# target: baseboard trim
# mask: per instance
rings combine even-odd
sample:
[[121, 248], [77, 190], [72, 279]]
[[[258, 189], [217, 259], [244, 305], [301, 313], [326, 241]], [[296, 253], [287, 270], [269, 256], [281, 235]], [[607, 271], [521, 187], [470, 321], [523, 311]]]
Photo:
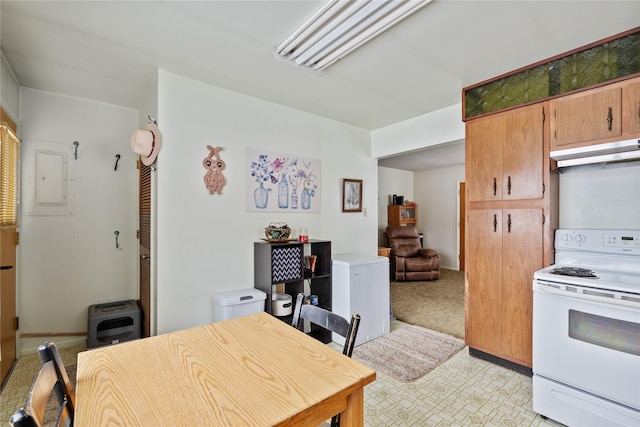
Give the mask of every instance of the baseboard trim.
[[531, 377], [533, 374], [531, 368], [527, 367], [505, 359], [496, 356], [476, 349], [469, 346], [469, 354], [474, 357], [490, 362], [503, 367]]

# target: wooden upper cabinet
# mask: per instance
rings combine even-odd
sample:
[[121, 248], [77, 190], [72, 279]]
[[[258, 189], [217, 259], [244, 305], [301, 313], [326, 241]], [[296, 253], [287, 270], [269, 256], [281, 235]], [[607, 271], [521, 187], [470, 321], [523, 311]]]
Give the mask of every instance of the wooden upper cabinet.
[[551, 101], [552, 116], [551, 121], [551, 136], [552, 142], [559, 146], [573, 143], [589, 141], [620, 136], [622, 132], [621, 108], [622, 92], [620, 87], [597, 89], [556, 99]]
[[551, 139], [551, 150], [571, 148], [637, 137], [640, 132], [640, 77], [558, 98], [550, 101], [551, 113], [550, 127]]
[[466, 150], [465, 159], [466, 169], [465, 178], [469, 201], [492, 200], [502, 200], [502, 148], [506, 134], [506, 117], [503, 113], [496, 115], [467, 122], [466, 129]]
[[469, 201], [484, 201], [538, 199], [543, 198], [544, 113], [543, 105], [538, 104], [466, 122], [466, 186], [469, 192]]
[[623, 133], [634, 134], [640, 134], [640, 78], [632, 80], [628, 85], [623, 86], [622, 92], [623, 97], [622, 105]]
[[503, 150], [503, 200], [539, 199], [543, 198], [543, 172], [544, 138], [543, 130], [544, 112], [540, 104], [515, 110], [509, 114], [505, 142]]

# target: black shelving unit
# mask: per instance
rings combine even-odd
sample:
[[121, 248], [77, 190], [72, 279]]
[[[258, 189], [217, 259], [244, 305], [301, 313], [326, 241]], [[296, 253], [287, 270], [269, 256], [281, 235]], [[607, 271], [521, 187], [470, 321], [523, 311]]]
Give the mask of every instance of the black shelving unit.
[[[304, 291], [304, 281], [308, 279], [312, 295], [318, 295], [318, 305], [331, 311], [332, 303], [332, 292], [331, 272], [332, 266], [330, 241], [312, 239], [305, 243], [297, 242], [274, 242], [258, 241], [254, 243], [254, 287], [266, 293], [265, 312], [272, 314], [272, 308], [271, 303], [275, 285], [284, 284], [285, 292], [292, 296], [292, 302], [295, 306], [297, 294]], [[327, 343], [331, 341], [331, 332], [315, 326], [311, 325], [310, 335], [322, 342]], [[308, 254], [317, 256], [315, 271], [305, 277], [305, 258]], [[292, 316], [277, 317], [286, 322], [291, 323]]]

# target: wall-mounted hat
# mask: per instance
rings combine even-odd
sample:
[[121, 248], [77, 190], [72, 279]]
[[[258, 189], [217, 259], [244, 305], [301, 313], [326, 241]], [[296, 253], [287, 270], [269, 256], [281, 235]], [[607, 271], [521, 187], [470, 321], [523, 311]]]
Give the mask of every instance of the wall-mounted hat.
[[155, 123], [148, 123], [143, 130], [135, 130], [132, 135], [131, 142], [132, 149], [136, 154], [140, 155], [141, 160], [144, 165], [151, 165], [155, 160], [158, 154], [160, 147], [160, 136], [158, 128]]

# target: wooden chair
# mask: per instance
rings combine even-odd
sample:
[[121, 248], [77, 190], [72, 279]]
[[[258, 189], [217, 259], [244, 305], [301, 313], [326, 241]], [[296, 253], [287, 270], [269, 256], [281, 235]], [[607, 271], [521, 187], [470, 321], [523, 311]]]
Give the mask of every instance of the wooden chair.
[[[293, 315], [292, 327], [300, 328], [303, 319], [315, 324], [323, 328], [336, 333], [345, 338], [345, 342], [342, 353], [351, 358], [360, 321], [360, 314], [353, 314], [351, 318], [350, 322], [341, 316], [332, 312], [317, 306], [308, 304], [304, 304], [304, 294], [298, 293]], [[331, 427], [339, 427], [340, 423], [340, 413], [332, 418], [331, 423]]]
[[15, 427], [35, 427], [43, 425], [46, 408], [51, 395], [55, 394], [59, 407], [57, 422], [58, 427], [69, 427], [73, 426], [75, 399], [75, 394], [55, 344], [51, 342], [46, 342], [37, 348], [43, 364], [32, 384], [27, 400], [26, 405], [15, 412], [10, 419], [10, 424]]

